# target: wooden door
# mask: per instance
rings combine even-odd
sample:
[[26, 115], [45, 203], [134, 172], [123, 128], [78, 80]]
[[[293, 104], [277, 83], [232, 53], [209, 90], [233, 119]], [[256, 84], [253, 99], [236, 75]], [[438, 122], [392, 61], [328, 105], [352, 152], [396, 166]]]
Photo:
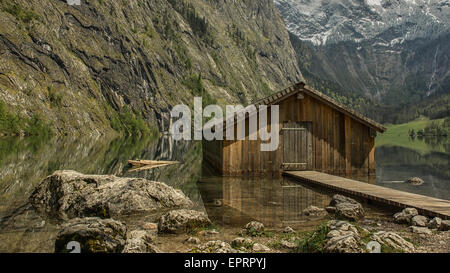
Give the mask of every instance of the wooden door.
[[312, 164], [313, 160], [312, 155], [312, 122], [285, 122], [281, 131], [281, 135], [283, 148], [283, 155], [282, 170], [312, 170], [313, 168]]

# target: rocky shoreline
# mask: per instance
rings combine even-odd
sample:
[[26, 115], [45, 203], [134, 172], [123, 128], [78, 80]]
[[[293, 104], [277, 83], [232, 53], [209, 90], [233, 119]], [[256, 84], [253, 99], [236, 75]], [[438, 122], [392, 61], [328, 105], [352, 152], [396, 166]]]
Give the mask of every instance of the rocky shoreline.
[[[276, 253], [299, 252], [337, 253], [398, 252], [406, 253], [423, 252], [450, 252], [450, 221], [437, 218], [432, 219], [419, 215], [415, 208], [407, 208], [391, 216], [385, 214], [367, 213], [367, 208], [354, 199], [340, 195], [334, 195], [329, 205], [325, 208], [311, 206], [299, 213], [310, 219], [311, 225], [306, 228], [295, 229], [288, 226], [278, 229], [264, 227], [263, 223], [252, 221], [240, 228], [216, 226], [203, 211], [193, 210], [193, 202], [181, 192], [163, 183], [133, 178], [125, 178], [102, 175], [86, 175], [72, 171], [57, 171], [39, 184], [28, 199], [38, 213], [61, 223], [54, 245], [54, 252], [71, 252], [70, 242], [80, 244], [81, 252], [105, 253], [152, 253], [167, 252], [212, 253]], [[151, 215], [151, 221], [142, 221], [131, 224], [124, 220], [128, 215]]]

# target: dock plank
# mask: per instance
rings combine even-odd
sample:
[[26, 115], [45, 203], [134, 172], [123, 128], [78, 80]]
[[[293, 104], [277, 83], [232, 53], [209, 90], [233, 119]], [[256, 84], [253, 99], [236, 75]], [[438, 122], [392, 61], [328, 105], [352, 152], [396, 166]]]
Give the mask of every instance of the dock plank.
[[434, 217], [436, 216], [445, 219], [450, 219], [450, 201], [412, 193], [405, 192], [376, 185], [366, 183], [354, 180], [314, 171], [286, 171], [282, 173], [284, 175], [304, 182], [311, 183], [331, 189], [335, 191], [346, 193], [359, 197], [396, 207], [401, 208], [412, 207], [417, 209], [421, 215], [424, 215]]

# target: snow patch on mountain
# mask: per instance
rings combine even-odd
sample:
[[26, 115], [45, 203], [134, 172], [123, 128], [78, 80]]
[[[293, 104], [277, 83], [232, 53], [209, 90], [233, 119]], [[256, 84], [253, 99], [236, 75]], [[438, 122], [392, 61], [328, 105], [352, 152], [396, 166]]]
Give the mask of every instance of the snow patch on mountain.
[[317, 46], [346, 41], [362, 42], [369, 39], [380, 38], [384, 39], [386, 43], [396, 45], [404, 41], [421, 38], [434, 38], [449, 30], [450, 22], [450, 0], [332, 0], [274, 0], [284, 17], [288, 30], [298, 36], [301, 40], [308, 41]]

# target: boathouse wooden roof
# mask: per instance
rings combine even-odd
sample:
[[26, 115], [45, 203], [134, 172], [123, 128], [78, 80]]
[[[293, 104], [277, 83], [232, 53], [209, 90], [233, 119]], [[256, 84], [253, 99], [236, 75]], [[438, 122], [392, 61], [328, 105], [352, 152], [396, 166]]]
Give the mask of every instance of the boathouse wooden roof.
[[252, 104], [256, 106], [263, 105], [274, 105], [295, 94], [303, 92], [310, 96], [319, 100], [340, 112], [346, 115], [348, 115], [375, 130], [382, 133], [386, 131], [385, 127], [379, 123], [370, 119], [359, 113], [347, 107], [336, 101], [330, 97], [316, 90], [309, 86], [304, 82], [300, 82], [296, 84], [267, 97], [257, 100]]

